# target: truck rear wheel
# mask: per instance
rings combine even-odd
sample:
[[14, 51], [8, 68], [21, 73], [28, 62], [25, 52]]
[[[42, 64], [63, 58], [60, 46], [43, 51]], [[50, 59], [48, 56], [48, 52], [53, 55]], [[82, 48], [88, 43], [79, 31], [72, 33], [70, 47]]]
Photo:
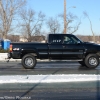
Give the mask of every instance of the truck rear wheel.
[[37, 60], [36, 62], [36, 57], [31, 54], [29, 54], [25, 55], [22, 59], [22, 66], [26, 69], [33, 69], [35, 67]]
[[90, 54], [88, 55], [87, 55], [85, 59], [85, 63], [86, 67], [91, 68], [96, 68], [99, 64], [99, 59], [98, 55], [94, 54]]

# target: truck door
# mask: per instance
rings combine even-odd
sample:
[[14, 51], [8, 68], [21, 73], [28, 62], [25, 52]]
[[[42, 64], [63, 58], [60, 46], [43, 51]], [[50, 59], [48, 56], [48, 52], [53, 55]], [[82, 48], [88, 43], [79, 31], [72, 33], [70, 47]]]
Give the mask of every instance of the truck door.
[[62, 36], [59, 34], [52, 34], [54, 35], [49, 35], [50, 40], [49, 41], [49, 58], [54, 59], [62, 59], [63, 46], [62, 45]]
[[[67, 35], [63, 35], [63, 53], [62, 58], [65, 59], [79, 59], [83, 58], [84, 48], [83, 44], [81, 44], [81, 41], [76, 37], [74, 35], [66, 34]], [[80, 42], [80, 43], [79, 44], [79, 42]]]

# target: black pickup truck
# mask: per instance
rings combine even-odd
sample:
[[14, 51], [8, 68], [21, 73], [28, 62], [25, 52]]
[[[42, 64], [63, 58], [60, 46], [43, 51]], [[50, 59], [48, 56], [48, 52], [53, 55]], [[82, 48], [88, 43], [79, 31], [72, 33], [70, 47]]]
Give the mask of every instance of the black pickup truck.
[[10, 46], [9, 58], [18, 59], [22, 59], [22, 63], [23, 67], [27, 69], [31, 69], [34, 68], [37, 62], [36, 58], [37, 59], [44, 59], [61, 60], [79, 60], [79, 63], [83, 66], [85, 66], [89, 68], [95, 68], [99, 65], [100, 49], [100, 45], [94, 43], [84, 42], [79, 39], [75, 36], [71, 34], [49, 34], [47, 39], [47, 43], [34, 43], [30, 42], [26, 43], [11, 43]]

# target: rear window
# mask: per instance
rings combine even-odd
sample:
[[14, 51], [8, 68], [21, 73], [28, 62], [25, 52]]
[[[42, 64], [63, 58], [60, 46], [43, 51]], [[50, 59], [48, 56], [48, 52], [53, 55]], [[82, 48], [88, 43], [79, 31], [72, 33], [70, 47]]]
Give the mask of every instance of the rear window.
[[57, 44], [62, 43], [61, 35], [50, 35], [50, 43], [54, 43]]

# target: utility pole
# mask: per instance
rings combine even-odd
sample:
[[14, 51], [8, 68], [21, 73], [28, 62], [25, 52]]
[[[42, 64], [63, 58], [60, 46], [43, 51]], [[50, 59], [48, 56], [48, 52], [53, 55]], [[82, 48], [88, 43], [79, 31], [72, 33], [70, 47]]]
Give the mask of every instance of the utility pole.
[[67, 26], [66, 13], [66, 0], [64, 0], [64, 34], [68, 33], [67, 32]]

